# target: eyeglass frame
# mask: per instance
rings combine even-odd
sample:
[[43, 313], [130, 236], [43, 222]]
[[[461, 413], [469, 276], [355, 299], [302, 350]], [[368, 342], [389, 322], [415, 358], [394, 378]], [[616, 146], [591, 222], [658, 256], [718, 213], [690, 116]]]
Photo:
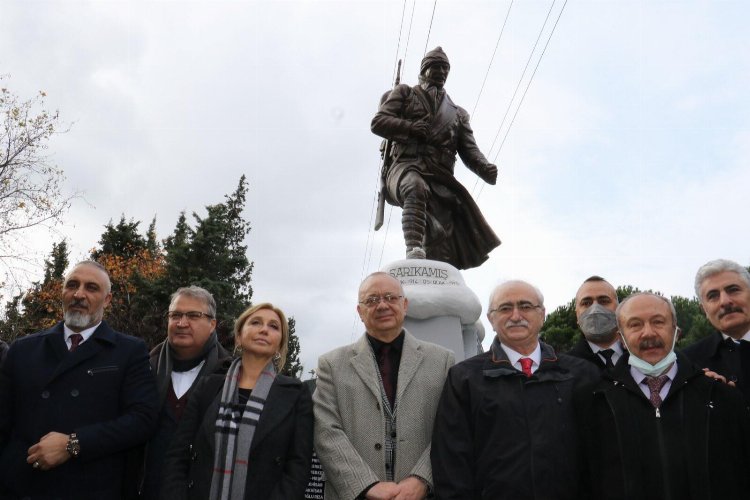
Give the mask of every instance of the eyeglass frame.
[[368, 308], [377, 307], [382, 301], [389, 305], [394, 305], [401, 299], [405, 297], [402, 295], [395, 295], [388, 293], [382, 296], [378, 295], [373, 295], [369, 296], [363, 301], [358, 301], [358, 303]]
[[[197, 321], [205, 317], [210, 320], [215, 319], [211, 314], [200, 311], [188, 311], [184, 312], [178, 311], [168, 311], [165, 316], [168, 321], [180, 322], [184, 317], [189, 321]], [[193, 317], [189, 316], [193, 314]]]
[[[538, 310], [543, 308], [543, 305], [539, 304], [534, 304], [530, 302], [526, 301], [521, 301], [516, 303], [507, 303], [501, 304], [495, 308], [488, 311], [488, 313], [497, 312], [498, 314], [505, 315], [511, 314], [517, 309], [521, 315], [530, 313], [534, 310]], [[501, 308], [506, 310], [501, 310]]]

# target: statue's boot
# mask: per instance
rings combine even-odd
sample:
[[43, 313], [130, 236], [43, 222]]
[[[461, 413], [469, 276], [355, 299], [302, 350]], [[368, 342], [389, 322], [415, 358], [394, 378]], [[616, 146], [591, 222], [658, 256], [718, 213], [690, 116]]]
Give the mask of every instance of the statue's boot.
[[408, 197], [404, 203], [402, 215], [402, 228], [406, 245], [406, 259], [426, 259], [426, 253], [423, 247], [426, 227], [426, 201], [421, 201], [414, 197]]

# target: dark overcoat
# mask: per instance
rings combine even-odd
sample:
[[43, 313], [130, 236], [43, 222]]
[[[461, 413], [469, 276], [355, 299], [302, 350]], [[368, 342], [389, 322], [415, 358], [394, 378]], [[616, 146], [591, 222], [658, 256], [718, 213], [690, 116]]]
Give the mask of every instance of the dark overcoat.
[[[256, 500], [291, 500], [302, 499], [309, 480], [311, 459], [313, 447], [313, 421], [311, 396], [308, 387], [297, 379], [277, 374], [267, 398], [251, 443], [245, 498]], [[214, 463], [215, 443], [215, 425], [225, 376], [215, 374], [202, 378], [196, 385], [166, 457], [161, 498], [165, 500], [204, 500], [209, 498]]]
[[[90, 500], [121, 499], [124, 484], [136, 481], [134, 477], [123, 478], [126, 453], [149, 438], [156, 425], [157, 401], [155, 381], [149, 366], [147, 349], [143, 340], [114, 331], [103, 321], [89, 339], [73, 352], [67, 351], [62, 322], [52, 328], [17, 340], [10, 347], [0, 375], [0, 498], [15, 498]], [[68, 434], [76, 432], [80, 443], [80, 455], [51, 470], [34, 470], [26, 461], [28, 448], [52, 431]]]
[[724, 376], [729, 380], [734, 381], [736, 385], [744, 395], [746, 403], [750, 404], [750, 343], [744, 342], [738, 344], [730, 340], [725, 340], [719, 331], [715, 331], [710, 335], [687, 347], [682, 351], [693, 363], [702, 368], [708, 368]]
[[591, 498], [605, 500], [737, 500], [748, 498], [750, 483], [748, 472], [750, 451], [748, 426], [750, 418], [739, 391], [706, 376], [684, 356], [678, 355], [678, 371], [666, 397], [657, 411], [635, 382], [627, 365], [619, 365], [612, 375], [605, 374], [603, 381], [577, 404], [587, 458], [588, 481]]

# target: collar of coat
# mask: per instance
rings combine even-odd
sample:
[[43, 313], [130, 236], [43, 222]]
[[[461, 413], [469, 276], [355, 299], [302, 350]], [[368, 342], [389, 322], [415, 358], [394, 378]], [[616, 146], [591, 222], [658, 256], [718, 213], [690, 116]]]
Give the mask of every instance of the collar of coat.
[[571, 378], [572, 374], [559, 363], [559, 359], [552, 347], [539, 340], [541, 354], [539, 367], [531, 377], [527, 377], [520, 371], [513, 367], [507, 355], [500, 345], [499, 339], [495, 338], [490, 349], [490, 354], [483, 368], [483, 375], [487, 378], [512, 377], [521, 377], [530, 381], [559, 381]]

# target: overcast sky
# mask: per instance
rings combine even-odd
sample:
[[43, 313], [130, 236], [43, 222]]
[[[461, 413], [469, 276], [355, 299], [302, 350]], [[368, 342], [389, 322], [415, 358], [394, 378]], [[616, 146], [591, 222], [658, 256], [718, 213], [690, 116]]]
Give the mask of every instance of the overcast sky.
[[[416, 1], [368, 1], [0, 1], [0, 73], [10, 76], [2, 84], [26, 98], [43, 89], [72, 129], [49, 144], [56, 163], [66, 171], [68, 191], [83, 191], [60, 230], [72, 247], [72, 261], [84, 257], [97, 242], [105, 224], [123, 215], [141, 221], [144, 230], [155, 215], [159, 237], [169, 236], [181, 211], [199, 211], [234, 190], [242, 173], [250, 179], [246, 218], [253, 224], [247, 243], [253, 269], [254, 302], [271, 300], [296, 319], [305, 371], [314, 368], [319, 354], [355, 339], [363, 331], [355, 313], [356, 289], [363, 275], [404, 256], [399, 208], [385, 214], [388, 227], [374, 234], [370, 229], [379, 162], [378, 139], [368, 129], [381, 94], [391, 86], [396, 56], [405, 58], [403, 81], [414, 85], [424, 50], [441, 45], [452, 62], [446, 90], [470, 114], [479, 146], [501, 168], [497, 186], [485, 185], [459, 163], [456, 171], [503, 242], [482, 267], [463, 274], [484, 305], [494, 285], [510, 277], [530, 280], [544, 291], [548, 312], [570, 300], [582, 280], [596, 273], [619, 285], [632, 285], [690, 297], [695, 269], [710, 259], [722, 257], [750, 264], [747, 191], [750, 184], [750, 66], [747, 27], [750, 5], [747, 1], [568, 1], [522, 103], [517, 107], [565, 1], [515, 0], [491, 67], [490, 61], [511, 1]], [[30, 239], [42, 255], [50, 251], [52, 236]], [[474, 112], [485, 74], [488, 78]]]

